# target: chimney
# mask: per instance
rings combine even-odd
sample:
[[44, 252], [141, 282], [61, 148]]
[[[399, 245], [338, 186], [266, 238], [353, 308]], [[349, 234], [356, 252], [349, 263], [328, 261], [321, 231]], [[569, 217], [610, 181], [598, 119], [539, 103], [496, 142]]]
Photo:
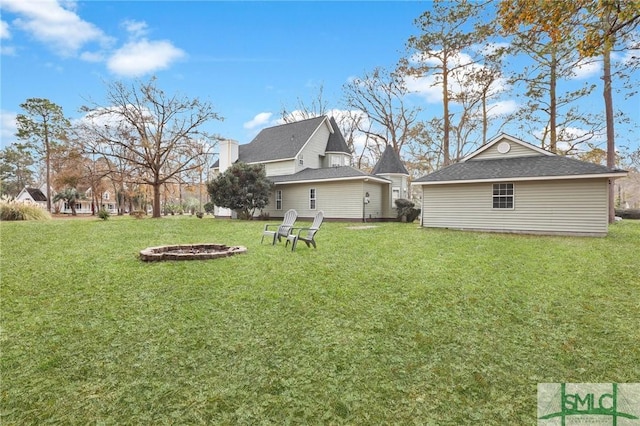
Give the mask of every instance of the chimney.
[[236, 161], [238, 160], [238, 141], [230, 139], [226, 139], [219, 142], [219, 170], [221, 174]]

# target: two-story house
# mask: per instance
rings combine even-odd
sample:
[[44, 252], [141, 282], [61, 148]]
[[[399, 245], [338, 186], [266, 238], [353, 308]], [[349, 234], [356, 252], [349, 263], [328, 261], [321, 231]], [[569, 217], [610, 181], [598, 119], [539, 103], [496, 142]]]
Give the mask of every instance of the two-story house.
[[[407, 198], [409, 193], [408, 172], [393, 149], [388, 147], [370, 174], [351, 166], [351, 155], [345, 140], [334, 119], [326, 116], [312, 118], [263, 129], [250, 143], [241, 145], [231, 139], [220, 142], [219, 160], [213, 167], [214, 172], [223, 172], [232, 164], [238, 161], [250, 164], [264, 164], [268, 178], [275, 184], [267, 207], [262, 211], [272, 217], [281, 218], [288, 209], [295, 209], [301, 218], [312, 218], [318, 210], [324, 211], [325, 218], [336, 220], [384, 220], [396, 218], [394, 199]], [[230, 216], [231, 212], [224, 209], [217, 209], [216, 216]]]

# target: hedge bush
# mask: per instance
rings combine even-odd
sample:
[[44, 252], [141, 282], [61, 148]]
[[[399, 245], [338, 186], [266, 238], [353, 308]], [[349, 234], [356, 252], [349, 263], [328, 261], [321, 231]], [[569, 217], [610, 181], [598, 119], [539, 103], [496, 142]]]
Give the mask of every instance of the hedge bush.
[[410, 200], [401, 198], [394, 200], [397, 208], [397, 216], [399, 221], [404, 222], [411, 223], [420, 215], [421, 209], [415, 209], [415, 203]]

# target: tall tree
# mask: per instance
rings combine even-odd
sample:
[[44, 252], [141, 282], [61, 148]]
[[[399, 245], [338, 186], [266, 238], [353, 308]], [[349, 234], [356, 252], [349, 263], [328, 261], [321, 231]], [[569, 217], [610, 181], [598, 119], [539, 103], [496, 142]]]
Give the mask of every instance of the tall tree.
[[210, 103], [177, 95], [169, 95], [156, 86], [156, 78], [130, 87], [121, 82], [116, 82], [109, 85], [107, 91], [107, 100], [105, 104], [94, 103], [81, 109], [88, 114], [80, 125], [80, 134], [89, 135], [89, 140], [93, 142], [92, 151], [105, 156], [123, 159], [140, 169], [141, 180], [153, 188], [153, 217], [157, 218], [161, 216], [160, 194], [162, 185], [171, 181], [184, 172], [199, 167], [200, 160], [213, 146], [198, 141], [210, 136], [202, 127], [212, 120], [222, 120]]
[[[614, 111], [612, 94], [611, 67], [611, 53], [617, 43], [633, 32], [640, 22], [640, 7], [636, 1], [620, 0], [580, 0], [568, 2], [525, 0], [501, 0], [499, 7], [499, 18], [503, 27], [509, 32], [522, 25], [528, 26], [530, 34], [535, 37], [541, 34], [548, 34], [554, 41], [576, 35], [578, 51], [583, 58], [599, 56], [603, 57], [603, 93], [605, 108], [607, 135], [607, 166], [611, 168], [615, 167], [615, 150]], [[613, 182], [609, 184], [609, 221], [613, 222], [615, 216], [613, 199], [614, 195]]]
[[16, 135], [19, 139], [27, 141], [32, 144], [40, 155], [44, 158], [46, 173], [46, 184], [47, 210], [51, 213], [51, 155], [53, 146], [65, 140], [70, 127], [70, 123], [68, 119], [64, 117], [62, 108], [47, 99], [39, 98], [29, 98], [20, 106], [26, 113], [17, 115], [17, 131]]
[[441, 88], [443, 110], [442, 115], [442, 142], [443, 162], [445, 166], [451, 163], [450, 148], [451, 122], [451, 81], [452, 74], [477, 62], [479, 58], [470, 56], [468, 60], [460, 61], [460, 56], [463, 51], [483, 41], [489, 33], [490, 25], [478, 18], [484, 10], [485, 4], [464, 0], [453, 3], [445, 0], [434, 0], [430, 9], [426, 11], [416, 20], [416, 24], [421, 31], [420, 35], [410, 37], [406, 45], [412, 57], [401, 60], [401, 69], [410, 75], [420, 78], [431, 77], [434, 84]]
[[31, 168], [35, 161], [32, 155], [32, 151], [27, 145], [23, 144], [14, 143], [0, 150], [0, 194], [7, 194], [15, 196], [25, 187], [33, 184], [33, 171]]

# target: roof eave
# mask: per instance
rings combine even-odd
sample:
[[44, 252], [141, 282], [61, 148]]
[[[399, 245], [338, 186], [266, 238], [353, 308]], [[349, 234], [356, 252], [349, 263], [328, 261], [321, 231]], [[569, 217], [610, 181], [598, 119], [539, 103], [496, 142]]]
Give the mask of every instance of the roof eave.
[[383, 178], [371, 176], [350, 176], [352, 177], [328, 178], [319, 178], [304, 180], [276, 182], [273, 184], [277, 186], [293, 184], [316, 183], [329, 182], [339, 181], [360, 180], [365, 181], [370, 180], [381, 183], [391, 183], [391, 181]]
[[481, 179], [459, 180], [438, 181], [412, 182], [411, 185], [419, 186], [426, 185], [434, 185], [479, 183], [490, 182], [499, 182], [532, 181], [564, 180], [582, 179], [605, 178], [619, 178], [627, 176], [627, 172], [614, 172], [612, 173], [593, 174], [573, 175], [547, 176], [519, 177], [507, 177], [485, 178]]

